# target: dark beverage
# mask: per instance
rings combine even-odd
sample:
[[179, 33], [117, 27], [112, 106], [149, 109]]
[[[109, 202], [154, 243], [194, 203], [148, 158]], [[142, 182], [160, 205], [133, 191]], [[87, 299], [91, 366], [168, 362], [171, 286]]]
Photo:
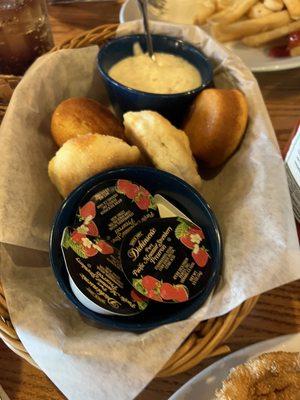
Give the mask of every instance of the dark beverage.
[[49, 50], [53, 45], [53, 40], [48, 18], [45, 0], [0, 0], [0, 73], [7, 74], [22, 75], [35, 59]]

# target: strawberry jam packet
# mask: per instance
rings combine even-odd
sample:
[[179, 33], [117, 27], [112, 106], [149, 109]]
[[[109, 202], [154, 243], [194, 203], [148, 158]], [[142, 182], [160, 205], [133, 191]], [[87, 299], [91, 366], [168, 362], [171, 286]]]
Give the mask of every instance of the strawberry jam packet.
[[120, 248], [123, 239], [135, 226], [150, 219], [159, 217], [158, 210], [153, 197], [146, 188], [127, 180], [119, 179], [110, 181], [97, 185], [89, 191], [82, 201], [77, 214], [75, 224], [76, 229], [81, 233], [100, 237], [109, 242], [116, 248]]
[[181, 217], [153, 219], [137, 226], [124, 238], [121, 249], [121, 258], [123, 270], [128, 280], [141, 295], [158, 302], [177, 303], [185, 302], [200, 294], [205, 288], [213, 273], [211, 266], [212, 260], [212, 255], [209, 244], [202, 229], [195, 225], [191, 221]]
[[119, 251], [98, 236], [93, 236], [82, 233], [82, 229], [78, 230], [67, 227], [64, 231], [61, 244], [64, 259], [69, 276], [70, 285], [74, 294], [81, 303], [91, 310], [103, 314], [128, 316], [137, 314], [144, 310], [148, 304], [148, 300], [134, 290], [132, 286], [127, 282], [121, 269], [120, 256]]

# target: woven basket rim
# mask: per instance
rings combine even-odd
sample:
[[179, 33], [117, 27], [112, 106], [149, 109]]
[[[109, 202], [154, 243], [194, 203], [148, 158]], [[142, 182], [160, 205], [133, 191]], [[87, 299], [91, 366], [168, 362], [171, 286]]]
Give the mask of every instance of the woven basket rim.
[[[206, 321], [202, 321], [182, 344], [168, 361], [158, 375], [160, 377], [168, 377], [188, 370], [199, 364], [204, 359], [224, 354], [230, 352], [230, 348], [224, 343], [232, 334], [252, 310], [260, 296], [256, 296], [247, 300], [234, 309], [222, 316], [210, 319]], [[9, 348], [21, 357], [33, 365], [38, 368], [37, 364], [33, 360], [20, 340], [12, 323], [9, 312], [5, 296], [4, 289], [0, 282], [0, 336]], [[65, 41], [58, 46], [55, 46], [50, 52], [56, 51], [62, 49], [83, 47], [96, 44], [100, 46], [113, 37], [119, 24], [105, 24], [85, 32]], [[8, 76], [8, 75], [0, 77], [14, 88], [20, 77]], [[0, 122], [8, 105], [6, 104], [0, 104]]]

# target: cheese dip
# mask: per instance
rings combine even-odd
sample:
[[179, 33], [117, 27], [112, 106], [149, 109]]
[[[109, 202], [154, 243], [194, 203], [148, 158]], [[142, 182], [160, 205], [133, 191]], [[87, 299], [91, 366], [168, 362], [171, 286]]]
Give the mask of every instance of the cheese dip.
[[155, 62], [150, 58], [148, 54], [134, 52], [134, 56], [128, 57], [116, 63], [108, 72], [109, 76], [118, 82], [128, 87], [145, 92], [159, 94], [172, 94], [185, 92], [195, 89], [201, 85], [201, 76], [198, 70], [191, 64], [181, 57], [165, 53], [155, 53]]

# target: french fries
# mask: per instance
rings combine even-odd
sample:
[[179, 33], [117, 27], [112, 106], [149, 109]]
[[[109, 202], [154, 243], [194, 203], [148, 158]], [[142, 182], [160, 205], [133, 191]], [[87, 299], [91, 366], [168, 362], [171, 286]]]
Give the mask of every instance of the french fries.
[[288, 24], [279, 28], [259, 34], [246, 37], [242, 39], [242, 41], [245, 45], [253, 47], [257, 47], [272, 41], [276, 39], [278, 39], [300, 29], [300, 20]]
[[236, 0], [232, 5], [225, 9], [213, 15], [209, 20], [211, 22], [226, 24], [227, 23], [235, 22], [245, 14], [246, 14], [251, 7], [256, 3], [257, 3], [257, 0]]
[[197, 10], [197, 13], [194, 19], [194, 24], [201, 25], [205, 23], [208, 18], [209, 17], [214, 13], [216, 9], [216, 5], [214, 1], [215, 0], [202, 0], [202, 2], [200, 6]]
[[222, 42], [226, 42], [236, 40], [248, 36], [258, 34], [262, 32], [280, 27], [289, 23], [291, 19], [287, 11], [281, 11], [259, 18], [242, 21], [227, 25], [216, 24], [211, 27], [211, 31], [215, 38]]
[[280, 11], [284, 8], [284, 4], [282, 0], [264, 0], [263, 4], [264, 4], [265, 7], [272, 11]]
[[290, 50], [291, 56], [300, 56], [300, 46], [298, 46]]
[[264, 5], [263, 3], [259, 2], [258, 3], [253, 6], [252, 6], [247, 15], [247, 16], [252, 19], [263, 17], [272, 13], [272, 10], [271, 10]]
[[284, 3], [288, 10], [290, 14], [293, 19], [299, 19], [300, 17], [300, 0], [283, 0]]
[[225, 9], [230, 6], [234, 3], [234, 0], [216, 0], [216, 6], [218, 11], [220, 11]]
[[[300, 0], [202, 0], [201, 5], [198, 9], [194, 21], [195, 24], [201, 25], [208, 24], [211, 34], [217, 39], [222, 42], [226, 42], [240, 40], [247, 46], [256, 47], [260, 46], [285, 36], [300, 29]], [[298, 47], [295, 51], [290, 51], [290, 55], [299, 55], [299, 51]]]

